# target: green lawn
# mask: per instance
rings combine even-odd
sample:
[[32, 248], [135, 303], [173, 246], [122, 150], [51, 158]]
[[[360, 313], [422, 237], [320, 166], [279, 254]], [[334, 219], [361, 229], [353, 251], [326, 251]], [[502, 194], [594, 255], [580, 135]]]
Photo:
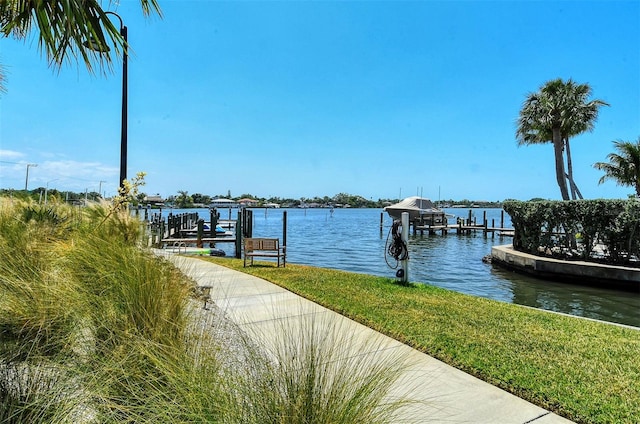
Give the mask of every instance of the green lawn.
[[640, 423], [640, 331], [607, 324], [540, 311], [515, 305], [466, 295], [422, 284], [401, 285], [388, 278], [289, 264], [283, 269], [269, 265], [243, 268], [241, 260], [225, 258], [205, 258], [213, 262], [263, 278], [351, 318], [538, 405], [575, 421], [587, 423]]

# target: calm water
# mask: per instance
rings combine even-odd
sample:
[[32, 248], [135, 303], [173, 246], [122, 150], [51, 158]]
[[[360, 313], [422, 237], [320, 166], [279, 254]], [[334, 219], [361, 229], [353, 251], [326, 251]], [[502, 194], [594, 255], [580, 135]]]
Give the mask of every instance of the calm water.
[[[448, 236], [437, 235], [409, 236], [409, 280], [433, 285], [472, 295], [549, 310], [640, 327], [640, 294], [600, 289], [536, 279], [511, 272], [482, 262], [481, 258], [490, 253], [492, 245], [511, 244], [511, 238], [484, 238], [481, 233], [470, 236], [459, 236], [452, 232]], [[377, 275], [394, 278], [395, 270], [390, 268], [385, 261], [385, 246], [392, 220], [385, 212], [382, 233], [380, 229], [381, 209], [335, 209], [332, 214], [329, 209], [287, 209], [287, 261], [289, 262]], [[254, 209], [254, 237], [282, 237], [283, 209]], [[500, 222], [501, 209], [486, 209], [488, 220], [495, 219], [496, 227]], [[467, 218], [469, 209], [446, 209], [448, 213]], [[233, 256], [235, 248], [226, 242], [217, 246]], [[482, 222], [484, 209], [473, 209], [473, 214], [478, 223]], [[197, 209], [201, 216], [208, 221], [208, 210]], [[229, 215], [227, 210], [221, 210], [221, 219], [227, 219]], [[509, 216], [505, 214], [505, 227], [511, 227]], [[394, 258], [387, 258], [390, 264], [396, 266]], [[232, 209], [232, 218], [237, 217], [237, 209]]]

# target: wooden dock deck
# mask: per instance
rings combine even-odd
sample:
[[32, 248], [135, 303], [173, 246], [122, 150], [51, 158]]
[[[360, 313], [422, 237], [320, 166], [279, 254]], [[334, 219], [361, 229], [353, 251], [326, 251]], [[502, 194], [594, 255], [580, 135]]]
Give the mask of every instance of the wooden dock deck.
[[447, 235], [450, 231], [454, 231], [458, 234], [470, 234], [480, 232], [485, 236], [489, 234], [494, 238], [496, 234], [500, 237], [513, 237], [514, 232], [513, 228], [491, 227], [480, 225], [452, 224], [447, 225], [410, 225], [414, 235], [418, 234], [423, 235], [426, 233], [432, 235], [439, 232], [443, 235]]
[[448, 225], [410, 225], [414, 235], [418, 234], [423, 235], [426, 233], [432, 235], [439, 232], [443, 235], [447, 235], [450, 231], [454, 231], [458, 234], [468, 234], [480, 232], [486, 235], [491, 234], [493, 238], [496, 234], [500, 237], [513, 237], [515, 229], [511, 228], [494, 227], [474, 224], [469, 225], [467, 224], [450, 224]]
[[443, 235], [447, 235], [450, 231], [454, 231], [458, 234], [474, 234], [480, 232], [486, 237], [490, 233], [492, 238], [496, 236], [496, 234], [500, 237], [514, 237], [514, 229], [505, 227], [504, 224], [504, 211], [501, 211], [500, 224], [496, 225], [495, 219], [492, 219], [490, 224], [485, 210], [483, 213], [482, 224], [477, 224], [475, 218], [472, 219], [472, 211], [469, 210], [468, 219], [458, 218], [456, 224], [440, 224], [436, 225], [432, 222], [418, 220], [410, 222], [410, 230], [415, 235], [419, 234], [422, 235], [426, 234], [433, 235], [439, 232]]

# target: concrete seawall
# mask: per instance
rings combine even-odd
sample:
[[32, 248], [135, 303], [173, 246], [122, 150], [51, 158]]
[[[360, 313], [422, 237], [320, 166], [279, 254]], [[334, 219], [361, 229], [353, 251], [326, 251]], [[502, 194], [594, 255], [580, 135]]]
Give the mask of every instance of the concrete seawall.
[[532, 255], [514, 250], [512, 245], [492, 246], [491, 259], [492, 263], [537, 277], [546, 278], [580, 284], [593, 285], [640, 292], [640, 269], [579, 261], [567, 261]]

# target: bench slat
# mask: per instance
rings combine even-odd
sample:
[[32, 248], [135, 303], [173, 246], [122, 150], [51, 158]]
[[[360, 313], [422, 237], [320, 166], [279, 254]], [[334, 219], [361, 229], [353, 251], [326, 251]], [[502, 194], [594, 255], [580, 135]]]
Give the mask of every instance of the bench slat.
[[251, 258], [251, 265], [253, 265], [253, 257], [260, 257], [277, 258], [277, 266], [280, 267], [280, 258], [282, 258], [283, 266], [286, 266], [286, 258], [285, 247], [280, 247], [279, 243], [279, 239], [261, 238], [244, 238], [244, 265], [246, 268], [247, 257]]

